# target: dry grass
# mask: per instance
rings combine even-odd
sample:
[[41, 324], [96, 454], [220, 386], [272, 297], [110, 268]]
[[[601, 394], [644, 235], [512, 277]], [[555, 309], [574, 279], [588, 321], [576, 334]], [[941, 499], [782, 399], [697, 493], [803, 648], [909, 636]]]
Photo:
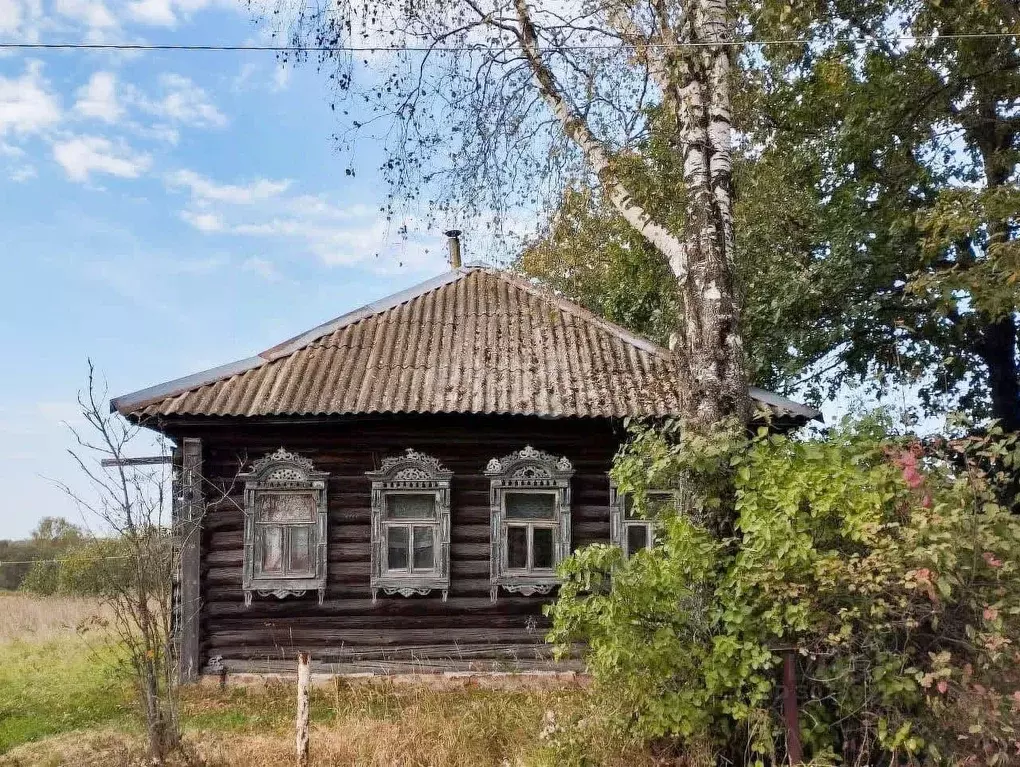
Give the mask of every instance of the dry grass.
[[[547, 711], [553, 710], [566, 715], [583, 705], [583, 690], [513, 692], [480, 690], [440, 691], [423, 688], [374, 687], [338, 685], [332, 692], [320, 691], [313, 695], [313, 724], [311, 736], [311, 766], [337, 765], [375, 767], [508, 767], [520, 765], [559, 765], [563, 760], [539, 737]], [[292, 689], [281, 687], [263, 691], [190, 689], [183, 704], [188, 725], [186, 756], [178, 760], [179, 765], [267, 767], [294, 762]], [[111, 728], [61, 735], [15, 748], [0, 759], [0, 767], [103, 764], [112, 767], [128, 767], [145, 763], [141, 737]], [[649, 755], [607, 738], [578, 743], [575, 764], [642, 767], [653, 764]]]
[[[76, 626], [103, 611], [96, 602], [82, 599], [40, 597], [0, 593], [0, 767], [63, 765], [100, 765], [126, 767], [145, 764], [141, 728], [132, 704], [130, 685], [117, 661], [117, 645], [101, 634], [78, 635]], [[547, 712], [555, 712], [556, 722], [567, 722], [590, 714], [588, 693], [583, 688], [486, 690], [472, 684], [451, 691], [411, 685], [352, 685], [340, 682], [312, 689], [312, 765], [345, 765], [429, 767], [499, 767], [562, 765], [564, 752], [539, 735], [548, 727]], [[270, 683], [250, 688], [190, 686], [183, 691], [181, 711], [189, 749], [181, 765], [265, 767], [293, 762], [294, 689], [289, 683]], [[642, 767], [653, 763], [649, 755], [596, 730], [568, 746], [571, 764]]]
[[10, 642], [18, 640], [28, 642], [45, 642], [75, 635], [80, 624], [96, 616], [108, 617], [102, 605], [93, 599], [60, 596], [44, 597], [13, 592], [0, 592], [0, 643]]

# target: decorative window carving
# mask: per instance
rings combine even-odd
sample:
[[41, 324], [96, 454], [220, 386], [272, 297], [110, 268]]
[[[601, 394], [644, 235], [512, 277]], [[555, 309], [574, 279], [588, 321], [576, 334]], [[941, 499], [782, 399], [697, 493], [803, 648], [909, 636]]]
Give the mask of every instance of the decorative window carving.
[[638, 516], [633, 507], [632, 499], [629, 494], [619, 492], [614, 482], [610, 485], [610, 532], [611, 544], [622, 547], [625, 557], [629, 557], [637, 551], [652, 548], [655, 542], [657, 526], [656, 511], [664, 506], [676, 502], [676, 491], [668, 490], [647, 490], [645, 494], [647, 499], [645, 517]]
[[245, 480], [245, 524], [242, 586], [246, 605], [250, 605], [254, 594], [277, 597], [302, 596], [309, 590], [317, 590], [320, 605], [325, 593], [327, 570], [327, 473], [314, 470], [312, 460], [281, 448], [252, 463], [252, 470], [239, 476]]
[[570, 483], [574, 470], [568, 458], [554, 456], [529, 446], [501, 459], [491, 459], [485, 472], [490, 478], [490, 500], [491, 508], [490, 597], [496, 602], [499, 589], [528, 596], [536, 593], [547, 594], [560, 582], [555, 571], [558, 564], [569, 555], [571, 538]]
[[371, 584], [373, 603], [377, 600], [379, 589], [389, 595], [422, 595], [440, 589], [443, 601], [447, 600], [450, 577], [450, 489], [452, 473], [444, 468], [436, 458], [408, 449], [404, 456], [384, 458], [379, 470], [366, 473], [372, 481], [372, 513]]

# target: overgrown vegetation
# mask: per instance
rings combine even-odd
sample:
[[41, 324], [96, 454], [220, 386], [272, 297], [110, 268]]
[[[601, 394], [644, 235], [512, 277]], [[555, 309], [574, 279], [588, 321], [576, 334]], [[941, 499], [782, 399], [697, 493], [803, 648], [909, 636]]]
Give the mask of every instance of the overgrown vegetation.
[[704, 475], [703, 487], [735, 485], [735, 535], [720, 540], [698, 523], [699, 514], [729, 502], [727, 495], [709, 493], [689, 515], [659, 511], [660, 543], [624, 562], [618, 548], [597, 545], [580, 551], [562, 567], [567, 581], [553, 610], [555, 642], [589, 641], [588, 660], [601, 694], [596, 710], [619, 712], [609, 724], [644, 739], [670, 738], [686, 749], [699, 749], [740, 762], [782, 762], [786, 744], [780, 718], [778, 669], [784, 650], [796, 652], [801, 731], [807, 754], [817, 761], [847, 764], [954, 764], [969, 757], [986, 764], [1008, 764], [1017, 754], [1020, 698], [1016, 637], [1020, 622], [1020, 521], [1001, 504], [1002, 489], [1020, 465], [1017, 441], [994, 430], [984, 435], [926, 442], [890, 436], [881, 420], [868, 420], [804, 441], [762, 431], [752, 441], [691, 437], [674, 428], [640, 429], [612, 472], [623, 491], [632, 493], [638, 513], [649, 513], [648, 489], [681, 488], [691, 475]]

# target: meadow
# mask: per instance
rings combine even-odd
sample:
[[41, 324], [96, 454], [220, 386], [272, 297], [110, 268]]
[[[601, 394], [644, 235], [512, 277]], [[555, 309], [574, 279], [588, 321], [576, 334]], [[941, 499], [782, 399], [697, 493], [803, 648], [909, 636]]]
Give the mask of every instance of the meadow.
[[[117, 647], [102, 628], [102, 609], [90, 600], [1, 593], [0, 608], [0, 766], [73, 765], [143, 765], [142, 723], [134, 704], [130, 678]], [[443, 765], [471, 767], [563, 764], [563, 746], [548, 737], [555, 723], [583, 715], [586, 692], [582, 689], [529, 690], [437, 689], [418, 686], [336, 683], [312, 689], [311, 765]], [[263, 766], [293, 763], [294, 690], [284, 683], [243, 686], [191, 686], [182, 691], [181, 710], [187, 746], [179, 764]], [[570, 744], [572, 762], [596, 765], [652, 765], [651, 756], [596, 731], [581, 744]]]

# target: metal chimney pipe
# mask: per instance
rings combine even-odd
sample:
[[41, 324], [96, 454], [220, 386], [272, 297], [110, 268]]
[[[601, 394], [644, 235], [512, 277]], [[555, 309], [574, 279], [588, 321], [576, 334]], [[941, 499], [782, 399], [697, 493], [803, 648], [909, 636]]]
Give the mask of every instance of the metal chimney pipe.
[[455, 270], [460, 268], [462, 265], [461, 253], [460, 230], [451, 229], [444, 233], [448, 237], [449, 257], [449, 262], [451, 269]]

